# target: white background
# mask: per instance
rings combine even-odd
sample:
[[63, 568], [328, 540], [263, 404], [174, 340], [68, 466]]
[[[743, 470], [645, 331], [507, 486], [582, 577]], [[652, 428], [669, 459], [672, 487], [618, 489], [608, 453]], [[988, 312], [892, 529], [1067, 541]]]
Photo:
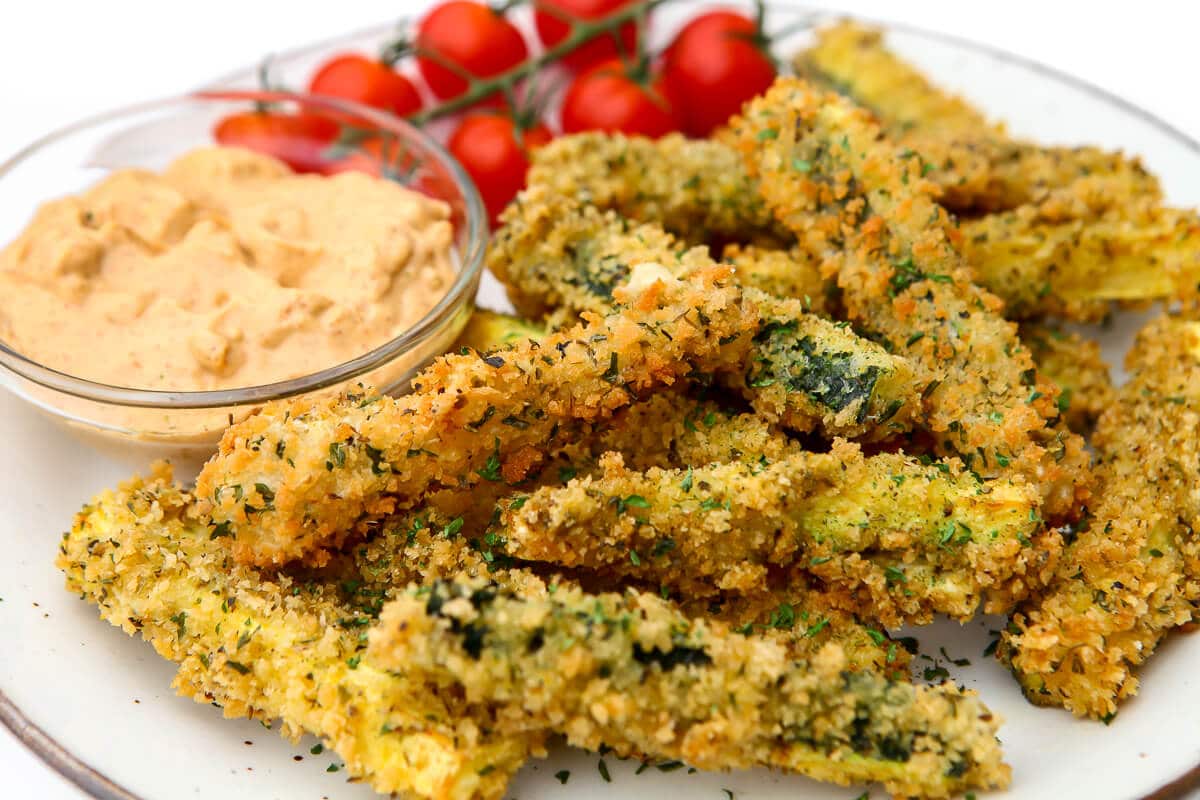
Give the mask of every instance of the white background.
[[[65, 2], [8, 0], [0, 21], [0, 160], [41, 134], [72, 120], [117, 105], [180, 92], [246, 64], [257, 63], [266, 53], [406, 16], [425, 4], [408, 0], [358, 0], [348, 3], [248, 0], [207, 0], [201, 3], [157, 2]], [[821, 5], [964, 36], [1046, 63], [1119, 94], [1196, 137], [1200, 137], [1200, 103], [1195, 83], [1200, 73], [1200, 46], [1195, 32], [1200, 13], [1190, 1], [1125, 3], [1010, 0], [1002, 3], [830, 1]], [[4, 729], [0, 733], [0, 798], [48, 800], [80, 800], [81, 794], [28, 753]], [[0, 658], [19, 657], [19, 644], [7, 640], [0, 648]], [[99, 680], [79, 664], [79, 681]]]

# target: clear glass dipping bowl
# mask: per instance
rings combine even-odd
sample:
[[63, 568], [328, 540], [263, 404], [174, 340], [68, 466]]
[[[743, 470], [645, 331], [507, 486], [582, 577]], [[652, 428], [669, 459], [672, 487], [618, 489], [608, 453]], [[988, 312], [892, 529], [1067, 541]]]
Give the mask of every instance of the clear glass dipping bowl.
[[[214, 90], [124, 108], [82, 121], [45, 136], [0, 165], [0, 247], [13, 240], [27, 224], [40, 203], [85, 190], [113, 170], [133, 167], [161, 171], [175, 158], [197, 147], [215, 144], [212, 133], [215, 123], [227, 114], [251, 110], [256, 102], [269, 102], [281, 109], [347, 121], [385, 139], [385, 153], [404, 152], [404, 171], [394, 179], [450, 204], [455, 228], [455, 262], [458, 272], [448, 291], [418, 323], [395, 338], [354, 359], [311, 374], [276, 383], [217, 391], [164, 391], [106, 385], [67, 374], [30, 359], [0, 340], [0, 384], [107, 450], [135, 450], [144, 459], [147, 444], [154, 455], [185, 460], [210, 453], [225, 427], [269, 401], [335, 391], [346, 384], [362, 382], [387, 393], [402, 390], [418, 369], [449, 348], [472, 311], [488, 235], [486, 215], [476, 189], [462, 168], [428, 135], [393, 116], [364, 107], [317, 97], [278, 92]], [[343, 156], [330, 149], [321, 155], [334, 161]]]

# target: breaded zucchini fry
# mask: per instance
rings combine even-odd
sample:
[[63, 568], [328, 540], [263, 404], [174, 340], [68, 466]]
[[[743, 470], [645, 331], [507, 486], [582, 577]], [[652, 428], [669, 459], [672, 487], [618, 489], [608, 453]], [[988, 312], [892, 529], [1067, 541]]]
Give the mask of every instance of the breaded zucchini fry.
[[620, 452], [630, 468], [639, 469], [697, 466], [729, 461], [759, 462], [764, 459], [772, 461], [799, 450], [799, 446], [790, 440], [777, 428], [755, 414], [732, 411], [711, 400], [701, 400], [676, 392], [660, 392], [644, 401], [631, 406], [614, 417], [610, 425], [594, 431], [588, 446], [591, 455], [598, 458], [607, 452]]
[[[606, 425], [593, 427], [589, 441], [579, 447], [570, 447], [561, 455], [567, 459], [585, 452], [591, 463], [605, 452], [620, 451], [628, 464], [637, 468], [701, 465], [722, 461], [775, 459], [796, 448], [782, 431], [755, 414], [733, 411], [714, 401], [666, 389], [617, 413]], [[457, 344], [488, 353], [522, 340], [537, 340], [545, 335], [545, 331], [531, 323], [512, 315], [480, 309], [476, 311]], [[560, 464], [565, 471], [578, 472], [577, 465]]]
[[283, 575], [272, 576], [235, 564], [219, 541], [227, 529], [211, 527], [195, 515], [192, 498], [171, 483], [170, 471], [162, 469], [148, 481], [134, 479], [116, 492], [105, 492], [82, 510], [62, 542], [57, 564], [66, 574], [68, 588], [99, 606], [101, 615], [130, 634], [139, 633], [161, 655], [180, 664], [174, 687], [199, 703], [220, 702], [225, 715], [283, 719], [283, 734], [294, 741], [306, 730], [320, 736], [344, 759], [349, 773], [384, 793], [399, 792], [414, 798], [500, 798], [508, 781], [530, 753], [542, 749], [537, 731], [498, 736], [451, 695], [381, 669], [363, 652], [365, 619], [335, 600], [324, 587], [306, 588]]
[[990, 123], [982, 113], [962, 99], [931, 84], [917, 69], [884, 47], [881, 32], [848, 21], [820, 30], [815, 46], [799, 54], [794, 63], [798, 75], [841, 93], [873, 113], [891, 139], [922, 154], [928, 178], [939, 187], [941, 201], [953, 210], [1006, 210], [1037, 200], [1076, 181], [1102, 179], [1111, 197], [1160, 196], [1157, 180], [1145, 171], [1139, 160], [1091, 147], [1070, 148], [1042, 146], [1010, 139], [1001, 126]]
[[836, 286], [821, 275], [819, 263], [813, 257], [797, 248], [785, 250], [752, 245], [731, 244], [724, 247], [721, 260], [734, 265], [738, 279], [743, 285], [756, 288], [771, 295], [802, 300], [806, 310], [822, 315], [828, 315], [830, 308], [830, 294], [836, 291]]
[[1062, 706], [1081, 716], [1110, 718], [1120, 701], [1137, 692], [1138, 681], [1134, 673], [1170, 629], [1194, 620], [1200, 608], [1200, 543], [1195, 534], [1200, 520], [1200, 322], [1164, 317], [1143, 328], [1127, 360], [1133, 378], [1117, 391], [1117, 401], [1100, 419], [1093, 441], [1098, 454], [1098, 500], [1084, 526], [1064, 554], [1058, 576], [1044, 594], [1021, 607], [1004, 633], [999, 654], [1008, 662], [1031, 702]]
[[491, 352], [525, 340], [540, 340], [546, 333], [543, 327], [515, 315], [479, 308], [475, 310], [449, 352], [457, 352], [466, 347], [481, 353]]
[[[385, 603], [404, 592], [409, 583], [484, 576], [522, 593], [535, 592], [543, 585], [539, 579], [507, 558], [504, 539], [493, 523], [505, 509], [516, 509], [528, 496], [518, 493], [499, 498], [490, 506], [478, 492], [447, 491], [432, 495], [424, 507], [380, 522], [377, 533], [354, 547], [336, 571], [335, 581], [356, 613], [376, 619]], [[809, 658], [828, 642], [835, 642], [844, 650], [848, 669], [878, 670], [898, 680], [909, 680], [910, 654], [880, 626], [865, 626], [848, 613], [824, 607], [817, 611], [810, 590], [792, 578], [785, 591], [713, 598], [677, 598], [681, 613], [718, 619], [745, 635], [761, 635], [785, 645], [793, 658]]]
[[[420, 509], [385, 520], [372, 538], [354, 547], [348, 563], [337, 572], [337, 583], [356, 612], [376, 619], [385, 603], [403, 593], [409, 584], [465, 577], [487, 577], [521, 593], [536, 592], [542, 584], [532, 573], [507, 558], [503, 536], [491, 521], [492, 513], [518, 507], [528, 496], [520, 493], [501, 498], [492, 506], [470, 492], [440, 493]], [[819, 605], [808, 588], [796, 579], [789, 579], [786, 589], [758, 594], [700, 598], [669, 597], [687, 615], [716, 618], [741, 633], [766, 636], [787, 646], [793, 657], [810, 657], [828, 642], [835, 642], [845, 650], [848, 669], [872, 669], [908, 681], [909, 652], [889, 638], [883, 626], [860, 624], [851, 614]], [[554, 578], [556, 585], [565, 585], [562, 576]]]
[[1102, 412], [1116, 401], [1108, 364], [1102, 360], [1099, 342], [1049, 324], [1029, 322], [1021, 325], [1019, 331], [1021, 341], [1030, 351], [1040, 373], [1059, 387], [1058, 408], [1070, 429], [1081, 434], [1089, 433]]
[[962, 98], [936, 87], [918, 70], [885, 47], [882, 31], [864, 27], [849, 19], [817, 30], [815, 45], [795, 55], [794, 64], [797, 74], [811, 82], [824, 84], [873, 112], [887, 131], [892, 134], [916, 130], [929, 131], [971, 138], [1002, 134], [1002, 129], [988, 121], [984, 114]]
[[670, 385], [695, 372], [709, 373], [741, 368], [761, 318], [730, 281], [731, 268], [709, 264], [682, 282], [656, 272], [620, 297], [628, 302], [606, 317], [588, 316], [576, 327], [484, 357], [476, 353], [442, 356], [413, 380], [413, 393], [397, 398], [351, 393], [337, 398], [274, 403], [225, 432], [218, 454], [207, 463], [197, 480], [197, 493], [212, 502], [214, 520], [230, 525], [232, 551], [242, 563], [279, 564], [304, 556], [316, 559], [339, 546], [361, 516], [382, 517], [398, 506], [412, 506], [429, 490], [491, 482], [519, 483], [551, 451], [581, 436], [580, 425], [604, 420], [653, 388]]
[[501, 497], [476, 496], [475, 492], [445, 490], [429, 496], [421, 507], [374, 522], [371, 534], [339, 556], [327, 569], [335, 568], [346, 601], [368, 616], [377, 617], [384, 602], [400, 593], [411, 583], [453, 578], [458, 575], [492, 575], [493, 579], [508, 582], [509, 571], [496, 572], [485, 555], [481, 532], [486, 530], [493, 506], [502, 501]]
[[628, 281], [633, 265], [648, 262], [681, 272], [707, 260], [701, 248], [690, 248], [657, 225], [636, 223], [609, 212], [575, 202], [569, 195], [558, 195], [544, 187], [536, 184], [519, 193], [501, 215], [502, 226], [493, 235], [486, 258], [487, 267], [504, 285], [511, 301], [521, 315], [533, 320], [549, 319], [554, 326], [576, 319], [583, 311], [605, 314], [613, 308], [613, 291]]
[[781, 569], [794, 578], [821, 581], [819, 602], [889, 626], [928, 622], [936, 611], [968, 620], [982, 603], [987, 613], [1005, 613], [1053, 574], [1062, 544], [1057, 532], [1044, 532], [1037, 510], [1040, 499], [1034, 487], [1004, 479], [982, 482], [955, 463], [921, 464], [898, 453], [864, 457], [856, 445], [840, 442], [827, 454], [795, 453], [773, 462], [745, 462], [641, 472], [627, 469], [615, 453], [602, 461], [603, 475], [576, 479], [562, 487], [544, 487], [505, 509], [500, 525], [511, 555], [522, 559], [555, 563], [665, 586], [684, 597], [711, 597], [723, 592], [753, 595], [766, 588], [771, 570]]
[[1137, 302], [1159, 300], [1173, 295], [1177, 281], [1192, 282], [1200, 275], [1200, 223], [1195, 212], [1152, 206], [1142, 209], [1126, 206], [1089, 220], [1048, 221], [1041, 218], [1036, 207], [1024, 207], [1012, 212], [985, 216], [961, 223], [963, 254], [975, 271], [979, 282], [1005, 300], [1005, 313], [1011, 318], [1051, 315], [1077, 320], [1094, 321], [1108, 315], [1114, 302]]
[[971, 283], [973, 277], [954, 245], [955, 231], [945, 210], [934, 202], [931, 186], [921, 177], [920, 160], [889, 144], [867, 113], [837, 95], [822, 93], [796, 79], [780, 79], [765, 95], [751, 102], [731, 127], [768, 204], [810, 252], [823, 255], [837, 274], [848, 315], [864, 328], [912, 362], [925, 389], [922, 423], [935, 438], [938, 453], [959, 455], [969, 467], [984, 475], [1021, 475], [1040, 487], [1048, 517], [1074, 514], [1088, 460], [1081, 438], [1055, 427], [1057, 387], [1040, 379], [1028, 352], [1020, 346], [1015, 326], [1002, 318], [1000, 300]]
[[467, 701], [495, 710], [499, 730], [519, 733], [552, 730], [563, 733], [570, 743], [596, 750], [604, 744], [621, 753], [680, 759], [703, 770], [770, 766], [841, 784], [878, 781], [897, 794], [943, 798], [967, 788], [1002, 788], [1010, 778], [996, 739], [997, 719], [979, 700], [949, 684], [920, 688], [863, 671], [850, 672], [840, 647], [828, 645], [808, 661], [792, 661], [780, 643], [730, 633], [724, 626], [684, 617], [653, 596], [638, 593], [589, 595], [567, 587], [541, 597], [517, 598], [499, 585], [476, 581], [435, 584], [430, 591], [417, 590], [388, 604], [370, 638], [370, 655], [393, 669], [422, 672], [464, 690]]
[[[780, 298], [747, 288], [745, 296], [753, 302], [761, 319], [744, 370], [715, 376], [724, 385], [741, 393], [759, 413], [796, 431], [809, 431], [818, 427], [829, 435], [887, 437], [905, 429], [918, 394], [908, 364], [842, 326], [806, 312], [804, 301]], [[669, 274], [681, 275], [714, 264], [703, 248], [686, 249], [657, 225], [633, 225], [612, 213], [573, 204], [536, 186], [520, 194], [502, 215], [504, 226], [494, 237], [487, 266], [508, 286], [513, 303], [534, 319], [552, 312], [570, 318], [588, 310], [603, 314], [612, 308], [612, 291], [627, 281], [632, 265], [654, 263]]]
[[808, 660], [829, 643], [836, 643], [844, 652], [848, 669], [873, 671], [900, 681], [910, 681], [911, 655], [900, 642], [892, 640], [881, 626], [860, 623], [853, 615], [836, 609], [817, 608], [809, 587], [792, 580], [787, 590], [753, 595], [727, 595], [717, 599], [681, 598], [675, 603], [680, 613], [689, 617], [704, 617], [728, 626], [733, 631], [748, 636], [762, 636], [787, 648], [789, 658]]
[[755, 235], [777, 230], [777, 224], [763, 205], [736, 152], [718, 141], [689, 139], [674, 133], [656, 140], [620, 134], [586, 133], [560, 137], [533, 152], [527, 180], [528, 187], [543, 187], [549, 194], [612, 210], [625, 217], [658, 224], [690, 244], [706, 243], [712, 240], [745, 241]]

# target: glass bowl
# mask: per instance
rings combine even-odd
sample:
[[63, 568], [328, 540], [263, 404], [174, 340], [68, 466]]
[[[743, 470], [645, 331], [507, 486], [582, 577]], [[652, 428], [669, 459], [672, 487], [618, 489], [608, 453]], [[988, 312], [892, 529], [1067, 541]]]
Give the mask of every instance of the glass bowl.
[[[213, 391], [167, 391], [107, 385], [65, 373], [31, 359], [0, 340], [0, 381], [7, 389], [109, 450], [133, 447], [144, 459], [146, 446], [176, 460], [209, 453], [226, 427], [269, 401], [333, 391], [358, 381], [388, 393], [403, 389], [416, 371], [449, 348], [472, 311], [487, 240], [486, 214], [474, 185], [458, 164], [430, 136], [393, 116], [360, 106], [306, 95], [229, 89], [207, 91], [120, 109], [70, 125], [33, 143], [0, 166], [0, 241], [6, 244], [18, 235], [41, 202], [82, 191], [115, 169], [129, 168], [161, 170], [177, 157], [197, 147], [214, 144], [213, 128], [227, 114], [248, 111], [265, 102], [280, 110], [331, 119], [346, 129], [381, 139], [388, 157], [388, 176], [449, 204], [454, 228], [454, 263], [457, 273], [446, 294], [413, 326], [389, 341], [353, 359], [310, 374], [263, 385]], [[346, 148], [330, 147], [318, 150], [316, 169], [346, 161]]]

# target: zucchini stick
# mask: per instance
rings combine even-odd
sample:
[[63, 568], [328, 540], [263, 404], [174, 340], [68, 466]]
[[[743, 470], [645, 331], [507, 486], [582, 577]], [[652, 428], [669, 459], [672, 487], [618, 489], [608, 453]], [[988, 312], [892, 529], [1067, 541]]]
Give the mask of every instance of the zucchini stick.
[[[743, 371], [718, 373], [715, 380], [745, 397], [760, 414], [793, 430], [806, 432], [817, 428], [830, 435], [888, 438], [907, 428], [910, 412], [918, 402], [909, 364], [843, 326], [808, 313], [803, 300], [784, 299], [748, 288], [744, 292], [761, 316]], [[508, 286], [515, 306], [534, 318], [554, 313], [569, 319], [589, 310], [602, 313], [612, 309], [612, 291], [627, 281], [632, 265], [653, 263], [668, 274], [681, 275], [713, 262], [703, 248], [685, 249], [657, 225], [634, 225], [612, 213], [581, 206], [536, 187], [522, 192], [503, 214], [504, 227], [495, 235], [488, 259], [489, 268]]]
[[968, 467], [986, 475], [1022, 475], [1040, 487], [1048, 517], [1069, 517], [1077, 512], [1076, 497], [1085, 493], [1087, 456], [1080, 438], [1055, 425], [1057, 388], [1040, 378], [1028, 353], [1020, 345], [1015, 326], [1000, 315], [1001, 301], [972, 283], [972, 274], [954, 246], [955, 231], [945, 210], [934, 202], [932, 187], [921, 176], [920, 159], [890, 144], [867, 113], [835, 95], [822, 93], [796, 79], [780, 79], [765, 95], [751, 102], [731, 128], [770, 208], [799, 236], [801, 246], [828, 259], [836, 269], [849, 317], [911, 361], [923, 386], [924, 414], [918, 415], [940, 454], [958, 454]]
[[414, 392], [395, 398], [353, 392], [334, 398], [273, 403], [225, 433], [218, 453], [204, 467], [197, 481], [198, 494], [211, 502], [214, 520], [230, 524], [232, 550], [239, 561], [262, 565], [283, 563], [305, 556], [318, 560], [341, 545], [360, 517], [382, 517], [396, 508], [416, 505], [425, 493], [440, 488], [468, 487], [483, 482], [518, 483], [550, 453], [579, 438], [588, 424], [602, 421], [654, 389], [686, 380], [690, 374], [740, 369], [761, 317], [730, 281], [730, 268], [711, 264], [680, 281], [655, 272], [622, 297], [629, 302], [605, 317], [588, 316], [577, 326], [536, 342], [524, 341], [500, 353], [442, 356], [413, 380]]
[[779, 459], [641, 472], [626, 469], [617, 456], [607, 458], [603, 475], [573, 480], [564, 487], [544, 487], [506, 509], [500, 525], [511, 555], [663, 585], [685, 598], [715, 596], [722, 592], [753, 595], [768, 584], [769, 570], [782, 569], [795, 579], [821, 582], [819, 601], [891, 627], [906, 623], [928, 623], [936, 611], [969, 620], [982, 602], [987, 613], [1005, 613], [1052, 575], [1062, 543], [1058, 533], [1045, 532], [1037, 512], [1039, 498], [1034, 487], [1002, 478], [984, 482], [953, 463], [921, 464], [898, 453], [864, 457], [856, 445], [840, 442], [827, 454], [794, 453]]
[[169, 469], [162, 468], [148, 481], [136, 479], [86, 505], [61, 543], [58, 565], [66, 574], [67, 587], [99, 607], [101, 616], [132, 635], [138, 633], [161, 655], [180, 664], [174, 687], [200, 703], [218, 702], [227, 717], [282, 718], [284, 735], [295, 741], [305, 730], [321, 737], [345, 760], [347, 771], [381, 792], [435, 800], [501, 797], [508, 781], [529, 754], [543, 752], [539, 732], [496, 736], [459, 701], [433, 687], [376, 666], [364, 651], [366, 626], [373, 621], [336, 600], [332, 591], [234, 564], [220, 541], [228, 529], [211, 526], [196, 515], [193, 498], [172, 484]]
[[892, 140], [921, 154], [926, 176], [938, 186], [941, 202], [954, 211], [1001, 211], [1039, 200], [1077, 182], [1102, 183], [1106, 188], [1102, 202], [1113, 202], [1121, 198], [1160, 197], [1158, 183], [1137, 160], [1093, 147], [1050, 147], [1014, 140], [966, 101], [933, 85], [923, 74], [884, 46], [881, 32], [846, 21], [818, 32], [816, 45], [796, 56], [796, 74], [842, 94], [873, 113]]
[[1168, 630], [1193, 621], [1200, 606], [1200, 545], [1195, 532], [1200, 524], [1200, 448], [1197, 427], [1200, 416], [1200, 322], [1164, 317], [1143, 328], [1127, 360], [1133, 376], [1117, 393], [1117, 400], [1100, 419], [1092, 441], [1098, 453], [1098, 501], [1064, 554], [1057, 577], [1045, 592], [1019, 608], [1003, 635], [998, 655], [1009, 664], [1029, 699], [1036, 704], [1061, 706], [1078, 715], [1110, 719], [1121, 701], [1137, 692], [1136, 668], [1148, 659]]
[[807, 661], [791, 661], [786, 648], [769, 639], [733, 634], [719, 624], [685, 618], [655, 597], [638, 593], [591, 595], [565, 587], [541, 597], [519, 598], [496, 584], [463, 580], [413, 591], [388, 605], [370, 636], [369, 652], [380, 664], [461, 686], [467, 700], [494, 712], [499, 730], [523, 734], [552, 730], [564, 734], [570, 743], [595, 750], [606, 744], [620, 753], [679, 759], [704, 770], [769, 766], [843, 784], [879, 781], [896, 794], [942, 798], [965, 789], [1003, 787], [1010, 778], [996, 739], [997, 719], [976, 697], [953, 686], [918, 687], [865, 671], [848, 671], [841, 647], [828, 645]]
[[1022, 343], [1029, 349], [1040, 373], [1059, 387], [1058, 406], [1060, 413], [1070, 429], [1082, 435], [1090, 433], [1101, 413], [1116, 401], [1108, 364], [1102, 360], [1099, 342], [1048, 323], [1027, 322], [1021, 325], [1019, 330]]
[[[385, 603], [403, 593], [410, 583], [486, 576], [521, 593], [538, 592], [543, 582], [524, 566], [507, 557], [503, 537], [493, 522], [503, 511], [518, 508], [527, 496], [519, 493], [501, 497], [490, 507], [474, 492], [446, 492], [433, 496], [425, 506], [383, 521], [373, 536], [355, 547], [333, 575], [320, 573], [327, 580], [332, 577], [355, 613], [376, 619]], [[795, 657], [810, 656], [829, 642], [836, 642], [845, 651], [848, 669], [874, 669], [907, 681], [910, 655], [877, 624], [865, 625], [848, 613], [824, 607], [800, 581], [791, 580], [785, 589], [752, 597], [727, 595], [719, 598], [670, 597], [693, 615], [718, 618], [745, 634], [761, 635], [783, 643]], [[542, 574], [553, 574], [559, 564], [542, 564]], [[552, 580], [561, 586], [565, 579], [557, 577]]]
[[777, 225], [761, 201], [736, 152], [717, 141], [688, 139], [674, 133], [656, 140], [619, 134], [586, 133], [560, 137], [532, 153], [527, 186], [544, 188], [549, 194], [612, 210], [624, 217], [655, 223], [690, 244], [707, 243], [711, 240], [739, 241], [777, 231]]
[[1108, 315], [1114, 303], [1139, 303], [1165, 299], [1176, 294], [1176, 284], [1194, 285], [1200, 274], [1200, 223], [1195, 212], [1154, 206], [1147, 209], [1117, 208], [1094, 220], [1046, 221], [1027, 208], [1008, 213], [985, 216], [961, 223], [963, 254], [975, 271], [979, 281], [1006, 301], [1005, 315], [1015, 319], [1048, 315], [1083, 321], [1096, 321]]

